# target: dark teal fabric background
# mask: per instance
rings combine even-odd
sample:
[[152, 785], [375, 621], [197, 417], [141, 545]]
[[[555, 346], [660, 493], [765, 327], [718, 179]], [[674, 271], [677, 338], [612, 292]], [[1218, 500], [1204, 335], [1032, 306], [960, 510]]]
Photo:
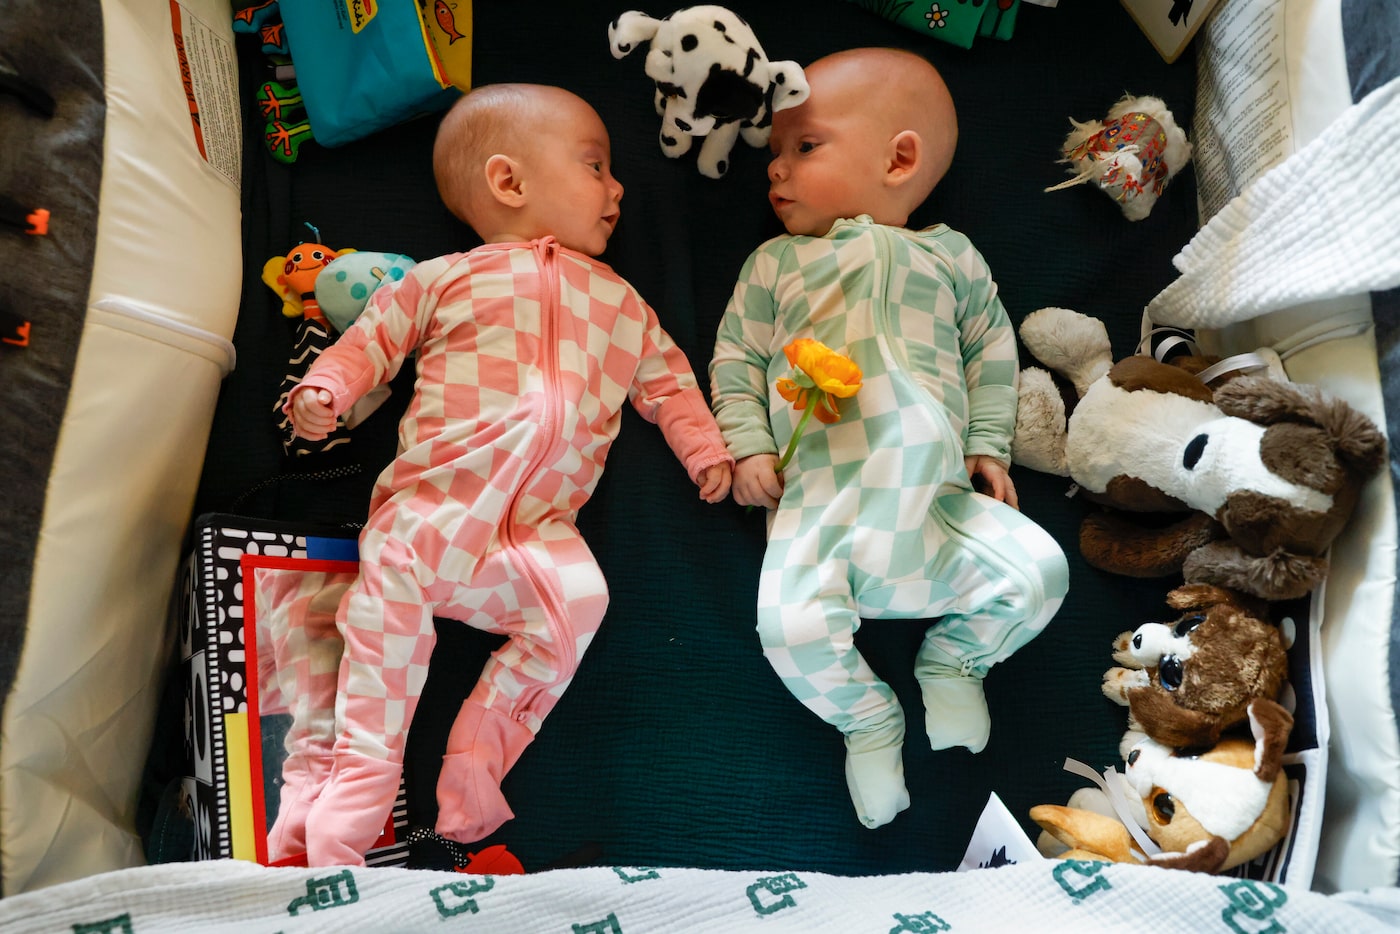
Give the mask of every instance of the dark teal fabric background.
[[[1046, 632], [986, 680], [994, 730], [984, 753], [927, 750], [911, 662], [923, 625], [881, 622], [863, 627], [857, 641], [904, 702], [912, 726], [904, 760], [913, 806], [875, 832], [859, 826], [846, 793], [841, 739], [785, 692], [761, 655], [753, 619], [764, 519], [731, 503], [706, 507], [654, 428], [629, 411], [602, 483], [579, 521], [611, 584], [612, 608], [576, 680], [504, 786], [518, 817], [481, 845], [504, 842], [532, 870], [590, 848], [593, 860], [624, 865], [823, 870], [847, 875], [956, 867], [989, 792], [997, 792], [1021, 821], [1032, 804], [1061, 802], [1083, 781], [1060, 770], [1067, 755], [1101, 769], [1114, 763], [1127, 716], [1098, 690], [1115, 634], [1162, 615], [1169, 584], [1111, 577], [1088, 568], [1078, 556], [1075, 536], [1085, 505], [1066, 497], [1067, 481], [1017, 469], [1022, 509], [1056, 535], [1071, 558], [1071, 596]], [[1142, 308], [1174, 275], [1170, 260], [1195, 231], [1194, 177], [1188, 166], [1145, 220], [1129, 223], [1109, 198], [1090, 186], [1047, 194], [1042, 189], [1067, 177], [1055, 158], [1072, 119], [1099, 119], [1123, 93], [1159, 95], [1189, 132], [1196, 76], [1192, 52], [1166, 66], [1117, 3], [1065, 0], [1054, 10], [1023, 4], [1010, 42], [979, 39], [969, 51], [920, 35], [841, 0], [781, 3], [739, 0], [729, 5], [751, 23], [770, 57], [806, 63], [835, 49], [888, 44], [922, 52], [941, 70], [959, 107], [962, 139], [951, 171], [911, 224], [945, 222], [969, 235], [988, 260], [1014, 321], [1042, 305], [1061, 305], [1105, 319], [1119, 356], [1133, 352]], [[363, 426], [346, 451], [317, 460], [284, 461], [271, 410], [291, 342], [291, 327], [258, 277], [263, 262], [308, 236], [309, 221], [329, 246], [402, 252], [421, 259], [478, 243], [437, 201], [429, 161], [435, 119], [423, 118], [336, 150], [306, 146], [296, 166], [278, 165], [259, 150], [258, 121], [249, 102], [245, 206], [245, 296], [236, 338], [240, 363], [223, 388], [197, 509], [322, 524], [361, 523], [373, 477], [393, 454], [395, 423], [411, 388], [411, 373], [396, 380], [394, 400]], [[718, 321], [743, 259], [761, 241], [781, 231], [765, 200], [767, 153], [738, 143], [728, 178], [702, 178], [691, 156], [672, 162], [660, 154], [652, 92], [638, 53], [616, 62], [607, 51], [606, 25], [627, 3], [540, 2], [526, 6], [477, 0], [474, 82], [525, 81], [563, 85], [594, 103], [612, 133], [614, 172], [626, 187], [622, 221], [604, 258], [637, 286], [703, 375]], [[415, 822], [432, 824], [437, 763], [453, 716], [494, 640], [446, 621], [409, 745], [410, 804]], [[255, 46], [240, 46], [245, 100], [266, 67]], [[334, 481], [317, 476], [319, 469], [349, 466], [361, 472]]]

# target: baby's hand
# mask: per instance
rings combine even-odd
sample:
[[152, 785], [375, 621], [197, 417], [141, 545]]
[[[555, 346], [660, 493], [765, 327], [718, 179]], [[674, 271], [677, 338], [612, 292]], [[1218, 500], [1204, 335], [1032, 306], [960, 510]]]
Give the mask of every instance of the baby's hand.
[[1015, 508], [1019, 509], [1016, 491], [1006, 466], [994, 458], [984, 455], [973, 455], [965, 458], [965, 465], [975, 489], [986, 494]]
[[776, 470], [777, 454], [758, 454], [739, 459], [734, 470], [733, 495], [736, 502], [746, 506], [761, 506], [775, 510], [783, 491], [783, 478]]
[[731, 486], [732, 472], [731, 466], [727, 461], [707, 467], [703, 470], [700, 479], [700, 496], [706, 503], [714, 503], [722, 501], [728, 494]]
[[332, 405], [332, 394], [324, 389], [308, 389], [294, 394], [289, 416], [296, 434], [309, 441], [317, 441], [325, 439], [336, 425], [336, 418]]

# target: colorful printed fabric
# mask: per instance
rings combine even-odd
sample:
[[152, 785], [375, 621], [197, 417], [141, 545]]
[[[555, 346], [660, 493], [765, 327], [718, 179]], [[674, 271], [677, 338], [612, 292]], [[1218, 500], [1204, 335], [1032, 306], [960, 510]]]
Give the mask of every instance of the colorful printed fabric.
[[916, 2], [909, 0], [850, 0], [871, 12], [918, 32], [964, 48], [970, 48], [978, 36], [1009, 40], [1014, 30], [1020, 0], [944, 0]]
[[463, 843], [478, 839], [510, 817], [498, 784], [568, 684], [607, 607], [607, 583], [573, 521], [597, 484], [626, 400], [660, 428], [692, 479], [729, 458], [686, 358], [639, 295], [607, 266], [545, 239], [527, 244], [495, 244], [417, 265], [399, 284], [379, 290], [351, 329], [320, 357], [296, 392], [329, 389], [339, 415], [368, 390], [389, 380], [416, 350], [418, 382], [400, 428], [400, 453], [378, 478], [360, 543], [361, 571], [338, 614], [346, 649], [340, 672], [334, 771], [308, 817], [308, 855], [314, 866], [357, 861], [377, 834], [395, 794], [407, 733], [427, 672], [436, 614], [509, 637], [486, 665], [451, 734], [444, 771], [472, 792], [461, 814], [440, 805], [439, 832]]

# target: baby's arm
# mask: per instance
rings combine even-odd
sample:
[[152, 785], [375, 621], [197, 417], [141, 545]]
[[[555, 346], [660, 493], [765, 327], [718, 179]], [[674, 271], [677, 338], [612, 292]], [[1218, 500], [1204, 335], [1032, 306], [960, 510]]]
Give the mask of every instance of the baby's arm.
[[772, 286], [777, 270], [774, 245], [770, 244], [756, 250], [742, 267], [732, 296], [721, 319], [709, 371], [715, 416], [729, 449], [737, 460], [732, 491], [735, 501], [742, 505], [776, 508], [783, 490], [783, 480], [776, 470], [778, 455], [768, 416], [768, 367], [771, 357], [776, 309]]
[[418, 319], [419, 306], [427, 293], [424, 285], [447, 268], [449, 257], [418, 264], [404, 279], [375, 291], [366, 307], [341, 337], [315, 360], [299, 384], [293, 388], [283, 409], [298, 435], [312, 441], [322, 440], [334, 430], [338, 416], [351, 408], [364, 394], [390, 380], [417, 345], [420, 334]]

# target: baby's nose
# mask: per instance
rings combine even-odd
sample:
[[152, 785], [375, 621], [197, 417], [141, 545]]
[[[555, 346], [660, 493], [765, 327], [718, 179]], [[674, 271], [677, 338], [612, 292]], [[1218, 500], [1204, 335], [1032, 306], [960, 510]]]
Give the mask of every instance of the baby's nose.
[[770, 181], [777, 181], [783, 173], [783, 170], [781, 157], [774, 157], [770, 162], [768, 166], [767, 175]]

